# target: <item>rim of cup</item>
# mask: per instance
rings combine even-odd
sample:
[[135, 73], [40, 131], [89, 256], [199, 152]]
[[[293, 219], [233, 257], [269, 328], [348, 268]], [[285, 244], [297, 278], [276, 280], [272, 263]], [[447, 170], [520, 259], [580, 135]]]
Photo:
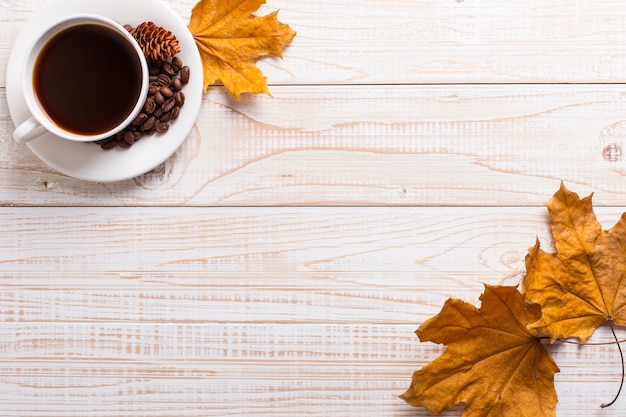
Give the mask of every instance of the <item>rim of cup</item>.
[[[132, 122], [142, 109], [148, 94], [149, 72], [147, 61], [139, 45], [131, 34], [120, 24], [112, 19], [101, 15], [86, 13], [79, 13], [66, 16], [53, 22], [35, 36], [35, 40], [30, 44], [29, 51], [22, 67], [22, 87], [24, 92], [26, 104], [32, 116], [48, 131], [62, 138], [82, 142], [91, 142], [107, 138], [122, 130]], [[85, 24], [96, 24], [111, 28], [115, 30], [129, 41], [136, 51], [141, 66], [142, 76], [142, 84], [139, 96], [133, 109], [125, 119], [113, 129], [98, 134], [90, 135], [77, 134], [60, 128], [47, 114], [40, 105], [34, 89], [32, 76], [35, 63], [43, 47], [57, 34], [66, 29]]]

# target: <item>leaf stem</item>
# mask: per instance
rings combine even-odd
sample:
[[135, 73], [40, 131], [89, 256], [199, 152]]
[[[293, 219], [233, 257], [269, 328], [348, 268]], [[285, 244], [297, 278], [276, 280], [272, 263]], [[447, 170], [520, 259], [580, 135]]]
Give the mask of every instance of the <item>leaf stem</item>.
[[625, 374], [625, 370], [624, 357], [623, 352], [615, 331], [612, 320], [609, 318], [608, 322], [612, 333], [615, 339], [620, 354], [621, 362], [621, 382], [617, 393], [611, 402], [605, 404], [601, 404], [599, 408], [605, 408], [610, 406], [614, 404], [617, 400], [620, 394], [624, 384]]

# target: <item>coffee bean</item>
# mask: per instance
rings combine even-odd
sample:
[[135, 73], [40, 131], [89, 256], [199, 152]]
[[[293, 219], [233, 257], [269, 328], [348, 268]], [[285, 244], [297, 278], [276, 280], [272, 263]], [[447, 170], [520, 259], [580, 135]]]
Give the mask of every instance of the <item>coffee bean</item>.
[[162, 67], [163, 72], [171, 76], [175, 75], [178, 71], [175, 71], [172, 65], [168, 62], [164, 62], [163, 66]]
[[172, 67], [175, 71], [175, 73], [178, 73], [182, 68], [182, 62], [179, 57], [174, 57], [171, 62]]
[[171, 120], [174, 120], [178, 118], [180, 112], [181, 106], [179, 105], [175, 105], [171, 112]]
[[183, 92], [182, 91], [178, 91], [175, 95], [175, 100], [177, 105], [181, 106], [184, 104], [185, 100], [185, 96]]
[[131, 145], [134, 143], [135, 139], [133, 132], [127, 131], [123, 134], [123, 140], [129, 144]]
[[162, 86], [160, 90], [160, 92], [164, 97], [168, 98], [173, 97], [174, 93], [169, 86]]
[[166, 122], [166, 123], [170, 121], [172, 117], [172, 114], [170, 110], [169, 112], [165, 112], [160, 116], [159, 120], [162, 122]]
[[156, 118], [154, 116], [150, 116], [141, 126], [141, 130], [145, 132], [149, 131], [154, 127], [156, 122]]
[[180, 75], [181, 82], [186, 85], [189, 81], [190, 75], [190, 68], [187, 66], [185, 66], [181, 68]]
[[158, 122], [156, 126], [156, 132], [160, 134], [167, 132], [169, 129], [169, 124], [166, 122]]
[[140, 126], [148, 119], [148, 115], [144, 113], [140, 113], [133, 121], [131, 124], [134, 126]]
[[130, 148], [131, 144], [123, 140], [119, 141], [117, 141], [117, 146], [118, 146], [123, 149], [127, 149]]
[[179, 79], [181, 78], [174, 78], [172, 81], [172, 86], [174, 90], [178, 91], [182, 90], [183, 85], [181, 80]]
[[104, 150], [109, 150], [115, 148], [118, 144], [118, 142], [115, 136], [112, 136], [105, 139], [94, 142], [99, 145]]
[[161, 105], [165, 102], [166, 99], [160, 91], [160, 88], [154, 95], [154, 99], [156, 104], [160, 106]]
[[167, 74], [161, 73], [158, 77], [158, 83], [162, 86], [169, 86], [171, 83], [171, 79]]
[[154, 97], [148, 97], [145, 103], [143, 108], [144, 112], [148, 114], [152, 114], [156, 109], [157, 108], [157, 104]]
[[176, 103], [176, 99], [172, 97], [165, 101], [162, 106], [163, 112], [166, 113], [172, 110]]

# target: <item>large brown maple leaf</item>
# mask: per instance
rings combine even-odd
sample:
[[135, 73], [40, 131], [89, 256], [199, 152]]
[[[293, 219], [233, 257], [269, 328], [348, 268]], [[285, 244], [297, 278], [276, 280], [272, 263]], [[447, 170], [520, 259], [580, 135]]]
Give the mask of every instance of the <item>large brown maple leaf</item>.
[[577, 337], [584, 343], [598, 326], [610, 320], [617, 326], [626, 326], [626, 212], [614, 227], [607, 231], [603, 230], [594, 213], [590, 196], [582, 199], [562, 185], [547, 204], [551, 228], [555, 241], [556, 253], [547, 253], [542, 250], [538, 241], [529, 251], [526, 260], [526, 273], [522, 285], [522, 292], [527, 299], [541, 305], [543, 316], [530, 326], [550, 336], [553, 341], [559, 338]]
[[270, 55], [281, 56], [282, 49], [291, 42], [296, 34], [288, 25], [280, 23], [277, 19], [277, 11], [264, 16], [252, 15], [266, 0], [200, 0], [193, 9], [188, 28], [192, 34], [199, 49], [203, 66], [204, 88], [220, 80], [228, 91], [237, 97], [244, 92], [269, 94], [266, 83], [266, 78], [256, 65], [256, 61], [263, 56]]
[[411, 386], [401, 397], [411, 405], [425, 407], [436, 415], [456, 404], [465, 403], [464, 417], [543, 417], [555, 416], [557, 397], [554, 387], [554, 375], [559, 369], [542, 344], [537, 330], [527, 328], [527, 324], [537, 320], [541, 315], [540, 307], [526, 301], [515, 287], [494, 287], [485, 285], [485, 290], [481, 297], [482, 304], [478, 310], [472, 305], [456, 299], [449, 299], [438, 314], [422, 324], [416, 332], [421, 341], [430, 341], [448, 346], [443, 354], [431, 363], [413, 374]]

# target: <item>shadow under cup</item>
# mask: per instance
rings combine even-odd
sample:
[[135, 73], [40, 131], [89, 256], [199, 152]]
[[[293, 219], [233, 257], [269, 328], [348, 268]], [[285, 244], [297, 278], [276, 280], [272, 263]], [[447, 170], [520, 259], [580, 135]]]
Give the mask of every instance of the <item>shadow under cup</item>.
[[24, 142], [49, 131], [58, 136], [75, 141], [95, 141], [111, 136], [131, 123], [142, 108], [147, 95], [148, 77], [147, 63], [139, 46], [130, 33], [119, 24], [109, 19], [93, 15], [78, 15], [64, 19], [50, 27], [36, 42], [28, 56], [23, 74], [26, 103], [34, 116], [30, 120], [31, 128], [19, 126], [14, 135], [17, 141]]

